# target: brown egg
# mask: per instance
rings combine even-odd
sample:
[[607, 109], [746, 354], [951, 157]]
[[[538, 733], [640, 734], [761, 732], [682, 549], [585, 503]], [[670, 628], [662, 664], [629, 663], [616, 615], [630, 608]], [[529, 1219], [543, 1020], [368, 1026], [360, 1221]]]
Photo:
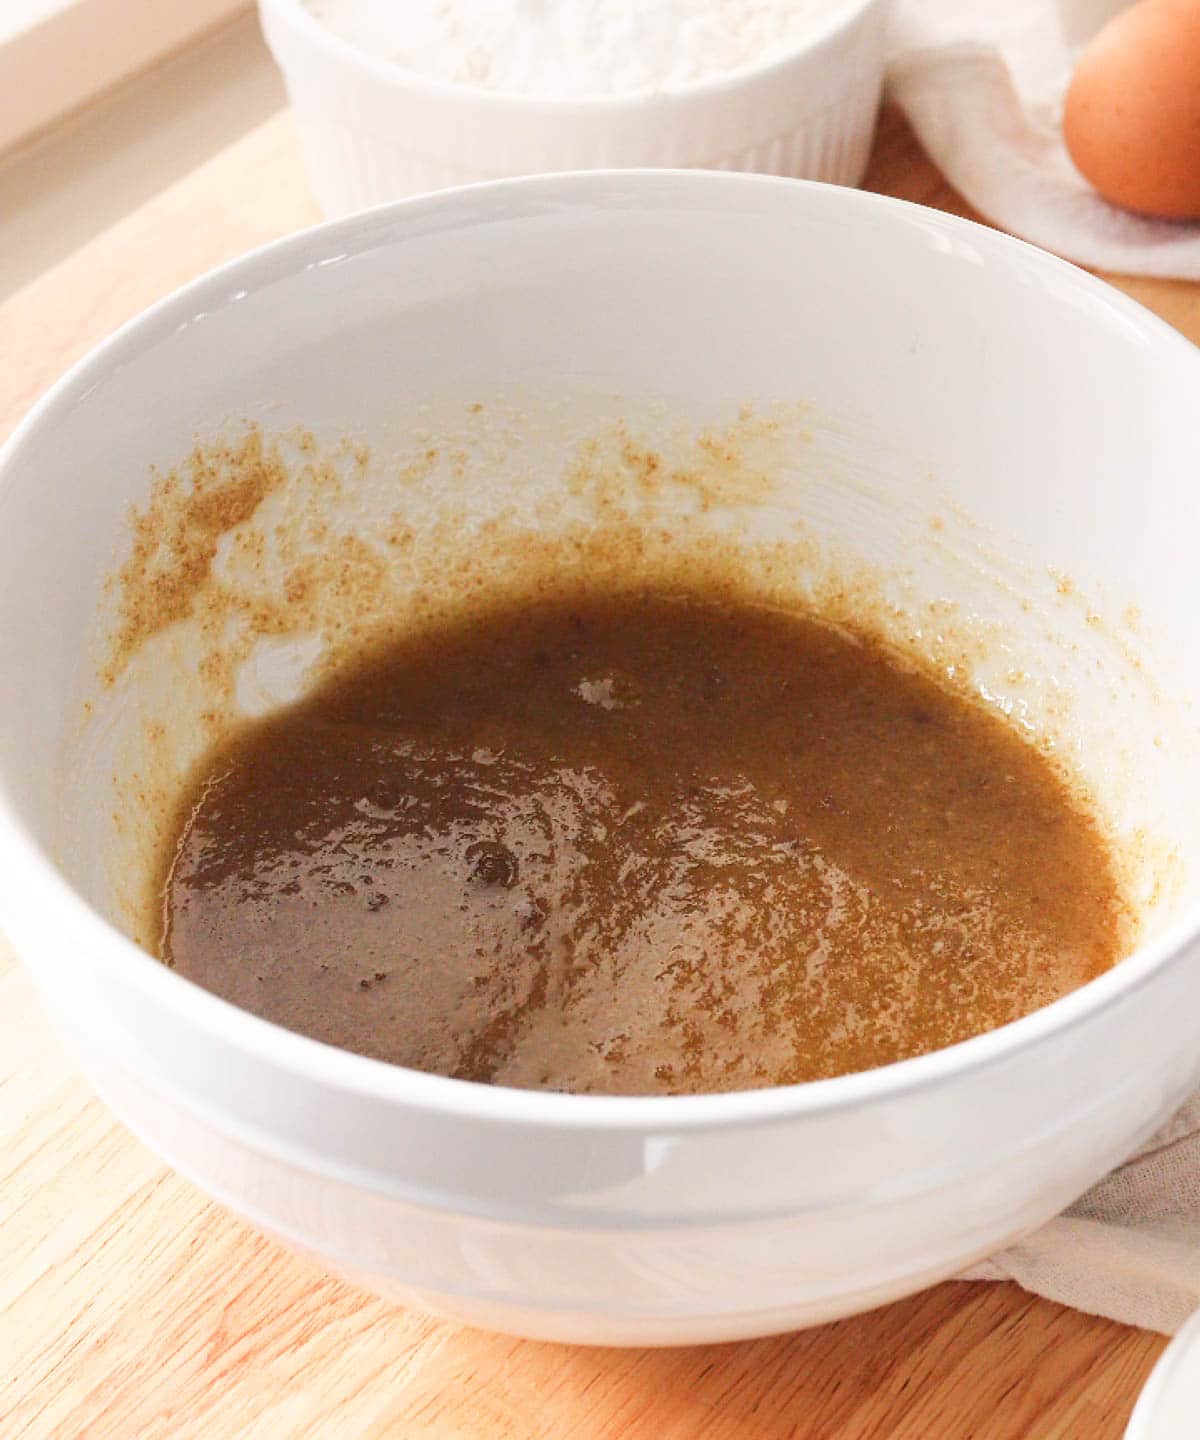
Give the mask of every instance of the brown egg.
[[1064, 117], [1064, 139], [1079, 172], [1108, 200], [1133, 211], [1174, 219], [1200, 218], [1200, 0], [1142, 0], [1107, 24], [1082, 53], [1067, 93]]

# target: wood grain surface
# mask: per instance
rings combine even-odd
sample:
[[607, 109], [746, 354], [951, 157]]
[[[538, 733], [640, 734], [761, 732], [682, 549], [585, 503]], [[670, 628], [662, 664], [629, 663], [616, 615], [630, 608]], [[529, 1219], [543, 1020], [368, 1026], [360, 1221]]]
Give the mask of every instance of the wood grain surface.
[[[952, 1283], [851, 1321], [765, 1341], [668, 1351], [593, 1350], [510, 1340], [423, 1317], [355, 1292], [232, 1219], [154, 1159], [110, 1117], [63, 1058], [12, 956], [0, 940], [0, 1437], [4, 1440], [184, 1440], [188, 1437], [436, 1437], [440, 1440], [644, 1440], [920, 1437], [924, 1440], [1116, 1438], [1164, 1341], [1027, 1296], [1014, 1286]], [[291, 118], [283, 112], [118, 223], [0, 306], [0, 435], [7, 432], [40, 391], [90, 346], [160, 295], [224, 259], [314, 221]], [[885, 114], [868, 183], [874, 188], [961, 213], [969, 212], [920, 153], [903, 122]], [[1200, 285], [1124, 280], [1117, 283], [1200, 340]]]

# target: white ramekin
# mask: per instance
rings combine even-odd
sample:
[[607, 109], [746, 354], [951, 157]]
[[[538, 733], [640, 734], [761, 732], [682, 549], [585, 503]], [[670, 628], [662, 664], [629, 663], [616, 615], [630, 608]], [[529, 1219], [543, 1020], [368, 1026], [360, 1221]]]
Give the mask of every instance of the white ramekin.
[[259, 0], [263, 31], [287, 82], [316, 196], [327, 214], [338, 215], [407, 196], [482, 180], [529, 174], [605, 168], [689, 168], [743, 170], [857, 185], [867, 163], [881, 91], [887, 0], [845, 0], [817, 25], [804, 45], [763, 65], [666, 93], [641, 97], [543, 100], [442, 83], [371, 57], [318, 22], [299, 0]]

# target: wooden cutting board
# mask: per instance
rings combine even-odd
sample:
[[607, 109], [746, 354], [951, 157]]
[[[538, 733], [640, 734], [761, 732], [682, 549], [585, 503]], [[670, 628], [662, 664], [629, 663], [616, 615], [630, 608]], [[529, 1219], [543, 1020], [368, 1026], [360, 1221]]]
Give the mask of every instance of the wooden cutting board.
[[[42, 1018], [27, 981], [0, 940], [0, 1438], [134, 1440], [241, 1437], [437, 1437], [441, 1440], [694, 1440], [822, 1440], [1117, 1438], [1164, 1340], [1032, 1298], [1011, 1285], [951, 1283], [863, 1317], [785, 1337], [734, 1345], [660, 1351], [591, 1350], [517, 1341], [422, 1317], [350, 1290], [221, 1212], [124, 1132], [73, 1073]], [[151, 301], [218, 262], [317, 219], [302, 173], [293, 123], [285, 111], [159, 195], [0, 306], [0, 436], [69, 363]], [[884, 116], [868, 185], [960, 213], [970, 213], [927, 162], [898, 116]], [[1121, 287], [1200, 340], [1200, 284], [1120, 280]]]

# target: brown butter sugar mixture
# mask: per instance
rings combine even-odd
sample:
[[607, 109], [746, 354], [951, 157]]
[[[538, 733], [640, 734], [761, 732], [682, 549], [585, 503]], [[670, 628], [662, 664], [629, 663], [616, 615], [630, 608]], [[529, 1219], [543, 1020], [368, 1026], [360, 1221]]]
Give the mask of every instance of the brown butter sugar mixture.
[[685, 1093], [778, 1085], [857, 1071], [938, 1048], [1014, 1019], [1091, 979], [1119, 957], [1128, 922], [1102, 834], [1045, 759], [1000, 718], [907, 670], [875, 645], [798, 614], [683, 595], [633, 594], [541, 602], [488, 614], [377, 654], [294, 708], [249, 727], [212, 757], [182, 807], [177, 847], [163, 864], [164, 958], [180, 972], [248, 1010], [326, 1042], [422, 1070], [507, 1085], [602, 1093]]

